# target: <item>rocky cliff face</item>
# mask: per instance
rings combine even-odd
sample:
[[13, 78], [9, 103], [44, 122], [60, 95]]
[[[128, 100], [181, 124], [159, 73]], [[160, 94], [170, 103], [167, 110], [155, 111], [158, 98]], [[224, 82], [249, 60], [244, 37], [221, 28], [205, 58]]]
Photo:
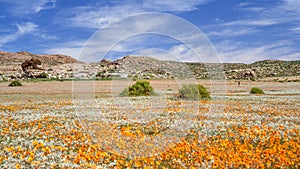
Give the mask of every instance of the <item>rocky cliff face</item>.
[[[183, 78], [209, 79], [221, 75], [226, 76], [227, 79], [244, 80], [257, 80], [265, 78], [271, 78], [295, 76], [299, 78], [300, 74], [300, 60], [296, 61], [289, 61], [271, 60], [259, 61], [251, 64], [235, 63], [187, 63], [171, 61], [164, 61], [148, 57], [140, 57], [126, 56], [120, 59], [114, 61], [104, 60], [93, 63], [86, 63], [78, 61], [69, 56], [61, 55], [52, 55], [32, 54], [28, 52], [20, 52], [14, 53], [4, 52], [0, 52], [0, 81], [18, 78], [36, 78], [46, 74], [48, 78], [57, 78], [70, 79], [75, 77], [88, 79], [91, 78], [121, 78], [146, 79]], [[22, 69], [22, 63], [23, 65], [33, 59], [39, 60], [42, 63], [35, 66], [28, 66], [27, 70]]]

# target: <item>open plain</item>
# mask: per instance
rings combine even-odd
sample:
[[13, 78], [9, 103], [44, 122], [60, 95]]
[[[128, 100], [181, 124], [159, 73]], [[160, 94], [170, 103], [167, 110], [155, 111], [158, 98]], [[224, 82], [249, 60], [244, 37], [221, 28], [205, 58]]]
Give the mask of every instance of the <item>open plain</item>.
[[[300, 82], [268, 82], [242, 81], [239, 87], [236, 81], [218, 81], [200, 80], [196, 82], [207, 87], [212, 96], [212, 100], [204, 101], [191, 101], [176, 99], [179, 87], [187, 81], [163, 80], [151, 80], [150, 83], [159, 95], [148, 97], [117, 97], [121, 90], [133, 82], [113, 80], [115, 81], [81, 81], [23, 82], [23, 86], [17, 87], [8, 87], [8, 83], [4, 82], [0, 83], [0, 168], [7, 168], [142, 168], [269, 168], [300, 168], [300, 136], [299, 132], [300, 88]], [[249, 94], [250, 87], [261, 87], [265, 91], [265, 95], [253, 95]]]

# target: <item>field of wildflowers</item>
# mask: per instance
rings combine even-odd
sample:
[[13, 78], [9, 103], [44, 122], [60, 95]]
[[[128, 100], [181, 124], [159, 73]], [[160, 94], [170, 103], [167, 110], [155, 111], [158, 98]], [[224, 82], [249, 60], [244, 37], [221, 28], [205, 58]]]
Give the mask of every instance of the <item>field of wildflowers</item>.
[[[300, 154], [299, 113], [300, 107], [299, 98], [292, 99], [288, 97], [278, 100], [262, 96], [256, 96], [242, 100], [235, 99], [203, 101], [191, 101], [159, 100], [149, 102], [148, 98], [134, 99], [130, 98], [124, 103], [114, 99], [106, 98], [96, 99], [97, 109], [75, 106], [73, 102], [64, 100], [58, 101], [0, 104], [0, 168], [121, 168], [233, 168], [300, 168]], [[82, 105], [89, 105], [88, 100]], [[130, 101], [131, 106], [124, 106]], [[158, 106], [163, 102], [165, 106]]]

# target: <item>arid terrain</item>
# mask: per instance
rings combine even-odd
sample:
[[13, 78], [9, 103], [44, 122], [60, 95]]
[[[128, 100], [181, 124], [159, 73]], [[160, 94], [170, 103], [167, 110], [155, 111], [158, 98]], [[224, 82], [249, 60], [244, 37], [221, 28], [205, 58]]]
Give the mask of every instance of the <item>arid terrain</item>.
[[258, 61], [250, 64], [238, 63], [201, 63], [195, 62], [191, 63], [187, 62], [186, 63], [180, 62], [159, 60], [151, 57], [139, 56], [125, 56], [119, 59], [112, 61], [104, 59], [97, 62], [88, 63], [79, 61], [69, 56], [60, 55], [33, 54], [25, 51], [14, 53], [0, 51], [0, 81], [7, 81], [5, 80], [36, 78], [59, 79], [70, 79], [74, 78], [89, 79], [111, 79], [115, 78], [128, 79], [175, 79], [191, 77], [192, 78], [205, 80], [214, 78], [220, 75], [224, 76], [220, 79], [236, 80], [277, 81], [281, 82], [288, 81], [300, 81], [300, 61], [298, 60], [291, 61], [271, 60]]
[[[18, 77], [0, 82], [0, 168], [296, 168], [300, 168], [300, 136], [299, 132], [300, 88], [299, 75], [292, 73], [287, 76], [274, 74], [270, 77], [266, 76], [257, 77], [258, 72], [254, 75], [241, 68], [241, 74], [236, 71], [230, 71], [239, 75], [234, 79], [228, 78], [225, 70], [226, 80], [210, 79], [182, 79], [180, 74], [173, 79], [167, 72], [156, 69], [160, 61], [156, 61], [148, 67], [141, 67], [134, 70], [128, 68], [120, 63], [137, 65], [141, 62], [149, 61], [149, 57], [134, 61], [132, 56], [117, 62], [101, 61], [99, 67], [107, 67], [108, 71], [98, 73], [99, 77], [103, 76], [106, 80], [84, 78], [71, 80], [67, 78], [63, 78], [54, 80], [36, 77]], [[178, 89], [188, 83], [197, 83], [206, 87], [212, 96], [212, 100], [186, 100], [178, 97]], [[144, 78], [149, 81], [157, 95], [138, 97], [123, 97], [119, 96], [123, 89], [134, 83], [137, 78]], [[259, 87], [266, 93], [257, 95], [248, 93], [252, 87]], [[82, 66], [84, 72], [76, 71], [83, 76], [91, 73], [94, 68]], [[9, 87], [10, 81], [18, 79], [24, 85], [16, 87]], [[136, 72], [129, 78], [120, 78], [119, 73]], [[36, 67], [36, 72], [46, 71], [45, 67]], [[24, 71], [28, 75], [33, 72], [29, 72], [34, 65]], [[113, 78], [105, 76], [110, 74], [118, 77]], [[74, 67], [69, 64], [68, 70]], [[64, 64], [56, 64], [61, 68]], [[3, 72], [2, 77], [8, 77]], [[105, 62], [108, 66], [101, 66]], [[254, 77], [257, 79], [248, 80]], [[52, 66], [51, 71], [55, 71]], [[87, 63], [78, 63], [83, 65]]]
[[[55, 99], [63, 98], [68, 99], [72, 99], [73, 91], [73, 83], [77, 83], [72, 81], [52, 81], [48, 82], [24, 82], [23, 86], [17, 87], [8, 87], [9, 82], [4, 82], [0, 83], [0, 91], [1, 95], [0, 97], [3, 102], [18, 101], [34, 100], [38, 100], [42, 99], [44, 101]], [[210, 90], [212, 87], [215, 91], [211, 91], [213, 95], [218, 96], [218, 95], [235, 96], [247, 96], [252, 97], [249, 93], [250, 88], [255, 86], [262, 88], [266, 92], [267, 96], [295, 96], [300, 95], [300, 82], [276, 82], [272, 81], [268, 82], [242, 81], [239, 87], [237, 81], [231, 80], [225, 82], [225, 81], [198, 80], [197, 82], [205, 86]], [[112, 93], [116, 94], [121, 92], [121, 90], [130, 84], [134, 83], [134, 81], [130, 81], [116, 80], [112, 81], [109, 80], [105, 81], [85, 81], [84, 83], [90, 86], [95, 86], [95, 95], [101, 97], [110, 97]], [[171, 89], [173, 94], [179, 93], [178, 92], [179, 87], [185, 82], [173, 80], [150, 80], [151, 84], [157, 92], [163, 93]], [[115, 88], [113, 87], [119, 84], [122, 87]], [[223, 90], [220, 92], [217, 91], [218, 89]]]

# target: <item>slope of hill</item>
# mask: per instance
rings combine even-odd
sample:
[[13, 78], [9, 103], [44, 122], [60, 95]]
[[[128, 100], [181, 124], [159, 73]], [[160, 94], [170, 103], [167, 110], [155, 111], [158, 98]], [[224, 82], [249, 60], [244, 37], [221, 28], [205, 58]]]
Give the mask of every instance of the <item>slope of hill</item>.
[[15, 53], [8, 52], [4, 52], [0, 51], [0, 80], [6, 79], [17, 78], [22, 78], [24, 75], [24, 73], [21, 66], [26, 60], [29, 60], [33, 58], [40, 60], [42, 64], [41, 67], [43, 68], [40, 70], [32, 70], [33, 74], [37, 76], [39, 74], [46, 71], [51, 75], [54, 77], [59, 76], [65, 72], [67, 70], [71, 70], [72, 65], [75, 63], [82, 63], [71, 57], [70, 56], [62, 55], [57, 54], [57, 55], [38, 54], [34, 54], [27, 52], [23, 51]]
[[[126, 78], [149, 79], [176, 78], [185, 78], [208, 79], [213, 78], [219, 74], [226, 76], [226, 79], [246, 80], [255, 80], [267, 78], [271, 78], [275, 79], [279, 77], [288, 77], [293, 76], [299, 79], [300, 73], [300, 60], [296, 61], [267, 60], [263, 61], [258, 61], [252, 64], [236, 63], [187, 63], [171, 61], [164, 61], [149, 57], [126, 56], [120, 59], [114, 61], [104, 60], [93, 63], [86, 63], [78, 61], [69, 56], [61, 55], [32, 54], [28, 52], [20, 52], [14, 53], [4, 52], [0, 52], [0, 81], [4, 79], [25, 78], [30, 74], [32, 78], [39, 77], [39, 74], [43, 73], [47, 74], [48, 78], [71, 78], [75, 77], [84, 78], [97, 78]], [[41, 69], [32, 69], [27, 72], [23, 72], [21, 65], [23, 62], [33, 58], [38, 59], [42, 62]]]
[[[204, 79], [213, 78], [219, 74], [225, 75], [227, 79], [246, 80], [254, 80], [271, 77], [281, 77], [296, 76], [300, 76], [300, 61], [289, 61], [271, 60], [259, 61], [251, 64], [237, 63], [187, 63], [171, 61], [165, 61], [159, 60], [149, 57], [139, 57], [127, 56], [114, 62], [117, 66], [104, 72], [112, 72], [114, 76], [129, 77], [144, 78], [148, 79], [169, 78], [187, 78], [194, 77], [197, 79]], [[110, 75], [111, 74], [106, 74], [106, 77]]]
[[68, 64], [77, 63], [79, 62], [75, 59], [69, 56], [63, 55], [58, 55], [60, 54], [54, 55], [38, 54], [34, 54], [27, 52], [23, 51], [15, 53], [7, 52], [1, 52], [0, 50], [0, 65], [3, 66], [5, 65], [10, 66], [15, 65], [19, 65], [28, 59], [35, 58], [39, 59], [45, 66], [51, 66], [61, 64]]

